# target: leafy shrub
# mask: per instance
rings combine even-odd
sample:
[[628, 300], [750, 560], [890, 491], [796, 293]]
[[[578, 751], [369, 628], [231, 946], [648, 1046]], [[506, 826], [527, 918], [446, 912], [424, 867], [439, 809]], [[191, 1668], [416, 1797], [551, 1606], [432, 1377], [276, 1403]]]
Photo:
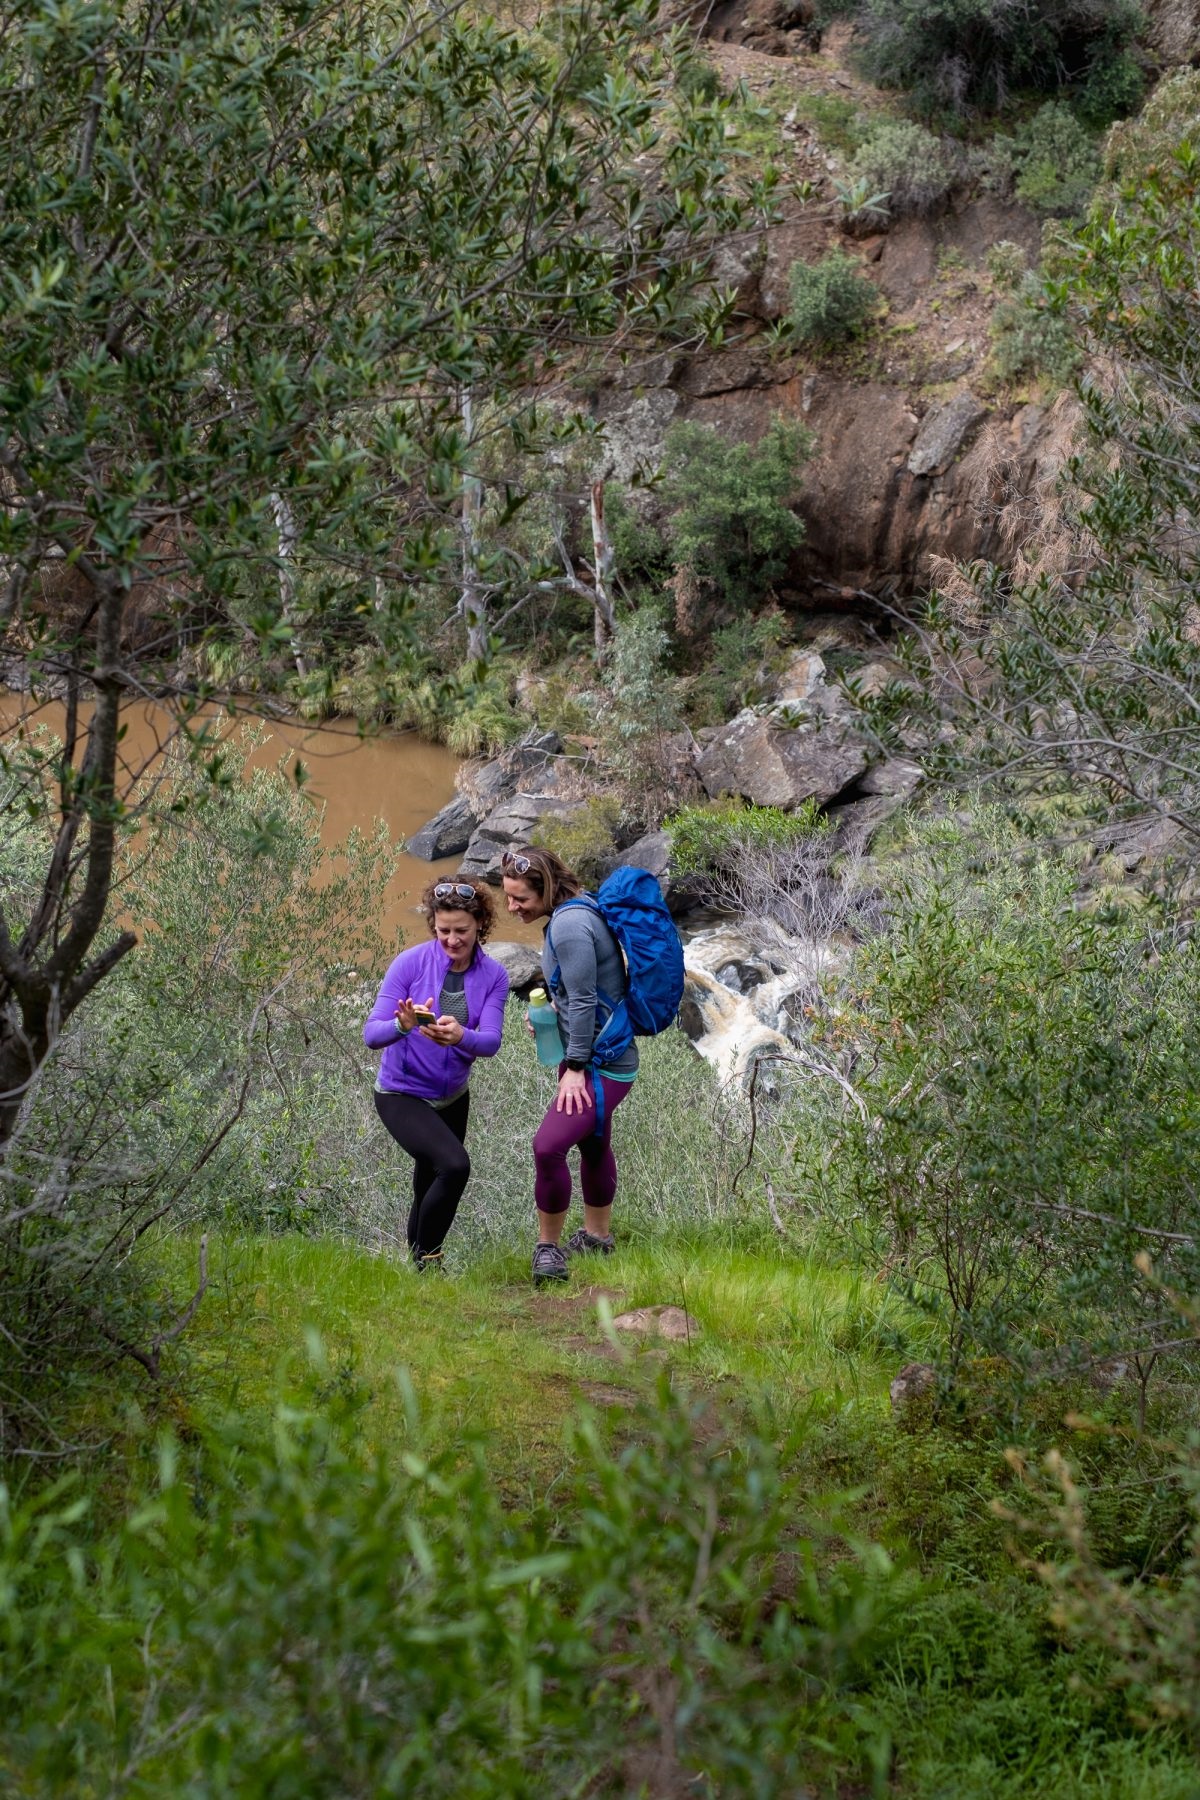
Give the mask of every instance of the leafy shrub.
[[932, 211], [947, 197], [956, 179], [956, 161], [947, 146], [921, 125], [905, 120], [885, 120], [873, 128], [849, 165], [851, 176], [865, 184], [871, 192], [886, 195], [888, 210], [895, 216]]
[[1138, 116], [1113, 127], [1103, 142], [1103, 177], [1108, 186], [1102, 200], [1103, 207], [1118, 210], [1122, 188], [1133, 188], [1132, 200], [1151, 171], [1168, 162], [1183, 139], [1195, 142], [1200, 126], [1200, 70], [1185, 68], [1169, 74], [1153, 88]]
[[840, 250], [832, 250], [815, 265], [798, 260], [792, 264], [789, 277], [791, 296], [790, 320], [795, 335], [802, 342], [835, 343], [855, 336], [863, 329], [878, 303], [878, 289], [862, 272], [860, 262]]
[[989, 274], [998, 287], [1015, 288], [1027, 270], [1027, 258], [1021, 246], [1009, 240], [1000, 240], [989, 248], [986, 258], [986, 266]]
[[786, 619], [773, 607], [756, 616], [743, 616], [713, 634], [711, 652], [702, 672], [687, 682], [687, 710], [693, 725], [718, 724], [747, 705], [763, 697], [764, 686], [781, 665], [788, 632]]
[[532, 842], [553, 851], [591, 887], [596, 886], [610, 871], [617, 853], [616, 832], [620, 817], [620, 807], [615, 798], [601, 794], [592, 794], [575, 813], [559, 818], [551, 817], [538, 824], [532, 835]]
[[[1015, 1464], [1037, 1509], [1035, 1517], [1024, 1516], [1010, 1504], [997, 1504], [996, 1511], [1039, 1549], [1048, 1538], [1063, 1553], [1050, 1559], [1040, 1556], [1033, 1566], [1054, 1595], [1054, 1622], [1077, 1641], [1100, 1646], [1111, 1655], [1108, 1678], [1127, 1692], [1135, 1718], [1164, 1720], [1183, 1728], [1195, 1751], [1200, 1749], [1200, 1644], [1195, 1627], [1200, 1611], [1200, 1448], [1194, 1435], [1188, 1444], [1177, 1441], [1158, 1446], [1173, 1456], [1176, 1491], [1183, 1502], [1184, 1520], [1173, 1536], [1179, 1561], [1172, 1580], [1163, 1579], [1163, 1557], [1156, 1557], [1150, 1567], [1132, 1568], [1127, 1544], [1121, 1543], [1115, 1558], [1099, 1545], [1090, 1512], [1092, 1497], [1078, 1471], [1059, 1450], [1045, 1458], [1044, 1474], [1036, 1474], [1022, 1461]], [[1200, 1325], [1200, 1307], [1176, 1294], [1171, 1296], [1181, 1331], [1195, 1333]], [[1100, 1428], [1101, 1446], [1116, 1447], [1117, 1433]], [[1142, 1273], [1153, 1279], [1150, 1258], [1142, 1253]]]
[[999, 110], [1019, 90], [1047, 93], [1067, 89], [1101, 123], [1105, 107], [1124, 105], [1130, 96], [1128, 52], [1142, 26], [1142, 14], [1132, 0], [1036, 0], [1018, 9], [1000, 0], [867, 0], [856, 17], [863, 45], [859, 56], [865, 71], [882, 86], [907, 90], [920, 112], [950, 119], [965, 111]]
[[1050, 298], [1041, 277], [1031, 270], [1022, 278], [1015, 292], [998, 302], [989, 325], [992, 342], [992, 364], [1002, 380], [1012, 380], [1031, 375], [1064, 386], [1081, 363], [1082, 353], [1069, 320]]
[[685, 40], [675, 64], [675, 82], [686, 99], [696, 104], [707, 105], [716, 100], [720, 90], [719, 78], [716, 68], [698, 50], [692, 40]]
[[1132, 1265], [1147, 1240], [1159, 1244], [1175, 1275], [1190, 1276], [1198, 1256], [1184, 1171], [1200, 1146], [1200, 992], [1192, 947], [1166, 933], [1150, 941], [1136, 918], [1085, 913], [1075, 905], [1076, 869], [1029, 852], [999, 825], [965, 832], [949, 823], [930, 827], [906, 865], [892, 926], [858, 954], [851, 1007], [830, 1028], [830, 1047], [868, 1072], [856, 1079], [857, 1106], [844, 1111], [845, 1089], [831, 1086], [830, 1121], [834, 1133], [811, 1172], [812, 1192], [843, 1221], [868, 1219], [893, 1261], [944, 1322], [951, 1368], [971, 1349], [1003, 1357], [1003, 1366], [1035, 1373], [1166, 1336], [1161, 1303]]
[[708, 875], [734, 864], [749, 849], [774, 850], [809, 841], [830, 828], [813, 800], [793, 812], [731, 799], [684, 807], [663, 821], [672, 841], [672, 869], [679, 877]]
[[[152, 1220], [231, 1216], [284, 1228], [304, 1227], [319, 1212], [329, 1189], [358, 1178], [324, 1139], [331, 1122], [325, 1083], [346, 1048], [338, 1001], [357, 986], [354, 963], [379, 954], [372, 921], [391, 860], [386, 834], [351, 838], [338, 855], [320, 850], [318, 812], [282, 769], [246, 771], [251, 739], [223, 747], [222, 787], [214, 794], [208, 771], [179, 751], [167, 760], [150, 823], [124, 846], [115, 892], [143, 939], [58, 1039], [6, 1158], [7, 1217], [0, 1231], [0, 1294], [7, 1330], [0, 1333], [0, 1424], [14, 1395], [32, 1401], [49, 1365], [59, 1387], [97, 1355], [148, 1354], [180, 1307], [154, 1291], [133, 1252]], [[22, 837], [4, 840], [0, 882], [8, 894], [21, 879]], [[18, 1399], [11, 1425], [19, 1436], [31, 1423]]]
[[800, 469], [811, 448], [811, 434], [797, 423], [776, 416], [757, 444], [730, 442], [711, 427], [689, 422], [672, 425], [665, 439], [666, 478], [661, 489], [668, 512], [666, 532], [676, 566], [686, 569], [722, 601], [753, 605], [762, 595], [762, 589], [782, 574], [791, 551], [803, 541], [803, 524], [789, 506], [800, 481]]
[[645, 821], [658, 816], [674, 797], [675, 772], [669, 739], [680, 723], [678, 682], [668, 669], [669, 640], [659, 610], [646, 604], [619, 622], [605, 665], [597, 723], [602, 758], [609, 773], [616, 780], [628, 811]]
[[68, 1485], [18, 1502], [0, 1486], [1, 1787], [14, 1798], [92, 1793], [431, 1796], [481, 1800], [641, 1788], [640, 1765], [661, 1768], [665, 1690], [673, 1780], [764, 1800], [796, 1794], [832, 1737], [883, 1750], [856, 1689], [898, 1632], [913, 1580], [896, 1576], [880, 1551], [846, 1555], [826, 1574], [779, 1455], [743, 1425], [728, 1433], [661, 1384], [656, 1398], [631, 1411], [619, 1446], [593, 1418], [577, 1422], [571, 1447], [574, 1472], [558, 1483], [553, 1506], [504, 1506], [481, 1444], [449, 1446], [422, 1432], [411, 1396], [408, 1446], [394, 1463], [361, 1447], [363, 1394], [323, 1371], [324, 1404], [303, 1393], [286, 1396], [266, 1429], [234, 1420], [216, 1439], [160, 1445], [157, 1483], [99, 1543], [88, 1536], [88, 1495]]
[[1015, 137], [1016, 195], [1041, 214], [1064, 217], [1081, 215], [1085, 209], [1099, 174], [1099, 157], [1094, 140], [1064, 103], [1060, 101], [1043, 105]]
[[796, 96], [794, 103], [796, 114], [814, 127], [823, 145], [844, 156], [852, 156], [862, 143], [869, 129], [867, 118], [849, 98], [837, 94], [806, 93]]

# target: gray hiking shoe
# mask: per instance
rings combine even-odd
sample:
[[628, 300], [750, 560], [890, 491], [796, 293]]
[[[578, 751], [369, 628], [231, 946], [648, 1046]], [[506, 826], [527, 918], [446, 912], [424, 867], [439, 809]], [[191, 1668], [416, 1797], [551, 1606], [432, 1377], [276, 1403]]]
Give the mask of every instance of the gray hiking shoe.
[[615, 1240], [611, 1234], [603, 1236], [590, 1233], [586, 1228], [580, 1227], [568, 1240], [565, 1247], [567, 1254], [597, 1253], [605, 1256], [613, 1254], [615, 1247]]
[[540, 1243], [534, 1249], [532, 1261], [532, 1274], [534, 1283], [538, 1285], [552, 1281], [565, 1281], [569, 1278], [565, 1254], [558, 1244]]

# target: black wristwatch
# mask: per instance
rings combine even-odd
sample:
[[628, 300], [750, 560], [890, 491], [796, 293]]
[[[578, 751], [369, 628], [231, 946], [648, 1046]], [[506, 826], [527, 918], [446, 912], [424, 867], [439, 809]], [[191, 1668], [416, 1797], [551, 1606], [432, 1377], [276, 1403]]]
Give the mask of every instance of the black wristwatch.
[[587, 1061], [574, 1059], [566, 1059], [566, 1066], [569, 1071], [576, 1072], [584, 1072], [588, 1066]]

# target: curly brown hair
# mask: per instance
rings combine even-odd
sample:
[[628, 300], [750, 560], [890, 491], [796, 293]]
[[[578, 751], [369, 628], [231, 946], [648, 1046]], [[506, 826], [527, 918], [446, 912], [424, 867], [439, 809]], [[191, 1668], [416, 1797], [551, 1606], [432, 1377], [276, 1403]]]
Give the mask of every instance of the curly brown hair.
[[[436, 912], [463, 911], [476, 919], [478, 926], [478, 941], [481, 945], [488, 939], [495, 922], [495, 904], [489, 887], [482, 879], [462, 873], [438, 877], [424, 889], [417, 908], [424, 916], [432, 933]], [[459, 887], [470, 888], [470, 896], [452, 891], [439, 895], [438, 889], [455, 889]]]

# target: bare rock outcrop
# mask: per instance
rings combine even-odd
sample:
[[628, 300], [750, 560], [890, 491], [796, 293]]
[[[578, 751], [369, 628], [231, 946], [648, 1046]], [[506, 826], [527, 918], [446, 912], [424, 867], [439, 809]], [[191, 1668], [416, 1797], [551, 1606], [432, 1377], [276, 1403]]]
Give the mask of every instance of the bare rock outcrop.
[[846, 722], [836, 721], [818, 726], [812, 723], [787, 724], [777, 717], [746, 709], [727, 725], [709, 734], [696, 763], [704, 791], [713, 798], [732, 793], [754, 804], [793, 810], [811, 798], [823, 804], [832, 800], [865, 772], [869, 761], [868, 747]]

